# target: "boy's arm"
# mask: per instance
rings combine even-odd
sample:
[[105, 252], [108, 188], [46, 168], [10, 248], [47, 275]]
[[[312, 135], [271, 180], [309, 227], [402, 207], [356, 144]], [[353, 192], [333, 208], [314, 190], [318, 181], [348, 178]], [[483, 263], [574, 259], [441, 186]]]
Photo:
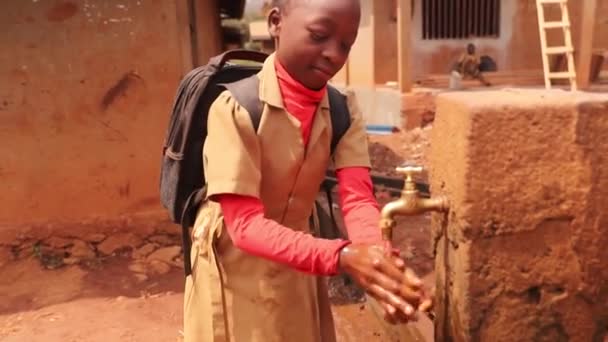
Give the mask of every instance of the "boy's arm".
[[318, 275], [334, 275], [338, 272], [339, 254], [343, 247], [347, 246], [351, 242], [344, 240], [329, 240], [316, 238], [311, 235], [285, 227], [274, 221], [264, 217], [264, 206], [258, 198], [229, 194], [217, 195], [217, 200], [220, 204], [223, 212], [225, 225], [233, 243], [236, 247], [250, 254], [268, 259], [278, 263], [284, 264], [306, 273]]
[[466, 56], [466, 54], [461, 54], [458, 58], [455, 64], [459, 67], [464, 63]]
[[338, 182], [340, 202], [344, 217], [346, 229], [350, 239], [354, 243], [381, 243], [381, 233], [378, 225], [380, 216], [377, 202], [373, 193], [373, 188], [369, 171], [371, 167], [365, 123], [357, 104], [354, 94], [350, 93], [347, 97], [347, 102], [351, 118], [351, 125], [339, 142], [334, 153], [334, 161]]
[[337, 170], [338, 188], [339, 199], [344, 218], [344, 222], [348, 233], [349, 239], [354, 243], [369, 243], [378, 244], [382, 243], [382, 239], [381, 232], [378, 226], [380, 217], [379, 207], [374, 195], [372, 183], [368, 168], [362, 167], [348, 167]]

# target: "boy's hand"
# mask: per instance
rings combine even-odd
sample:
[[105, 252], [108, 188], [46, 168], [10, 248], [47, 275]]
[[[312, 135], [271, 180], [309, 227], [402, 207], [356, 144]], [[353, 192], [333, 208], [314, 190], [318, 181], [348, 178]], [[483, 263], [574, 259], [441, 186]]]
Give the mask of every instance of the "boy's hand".
[[432, 309], [433, 301], [434, 297], [431, 295], [427, 295], [422, 287], [422, 282], [414, 272], [407, 267], [404, 272], [404, 280], [401, 286], [399, 295], [404, 298], [411, 298], [407, 301], [414, 309], [414, 314], [409, 315], [397, 310], [389, 304], [383, 304], [385, 311], [385, 320], [392, 324], [405, 323], [418, 320], [418, 312], [424, 312]]
[[340, 268], [348, 273], [373, 297], [378, 300], [385, 310], [386, 320], [392, 323], [403, 322], [414, 319], [418, 307], [422, 299], [421, 282], [412, 271], [405, 271], [404, 261], [391, 253], [386, 253], [385, 248], [378, 245], [353, 244], [346, 247], [340, 252]]
[[433, 288], [430, 292], [430, 293], [425, 295], [422, 301], [422, 302], [418, 308], [419, 311], [424, 312], [431, 316], [434, 316], [434, 313], [432, 311], [434, 306], [435, 298], [435, 288]]

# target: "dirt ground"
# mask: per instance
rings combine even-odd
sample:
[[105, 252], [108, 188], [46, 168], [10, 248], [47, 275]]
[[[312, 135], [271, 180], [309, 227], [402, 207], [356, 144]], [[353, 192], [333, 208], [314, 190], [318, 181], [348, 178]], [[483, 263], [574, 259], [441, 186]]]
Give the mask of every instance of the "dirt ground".
[[[25, 341], [88, 341], [92, 342], [119, 341], [181, 341], [183, 278], [178, 235], [156, 235], [143, 240], [128, 234], [109, 237], [99, 234], [79, 241], [56, 237], [41, 242], [33, 241], [0, 248], [0, 302], [0, 340], [8, 342]], [[340, 341], [404, 341], [378, 319], [360, 290], [343, 277], [329, 279], [334, 316]], [[394, 167], [408, 160], [425, 165], [424, 153], [428, 145], [428, 128], [404, 133], [370, 137], [370, 148], [375, 172], [394, 175]], [[429, 217], [423, 216], [399, 220], [395, 235], [395, 244], [411, 267], [431, 286], [433, 280]], [[422, 334], [408, 339], [412, 341], [432, 340], [432, 324], [427, 318], [423, 318], [410, 328]]]

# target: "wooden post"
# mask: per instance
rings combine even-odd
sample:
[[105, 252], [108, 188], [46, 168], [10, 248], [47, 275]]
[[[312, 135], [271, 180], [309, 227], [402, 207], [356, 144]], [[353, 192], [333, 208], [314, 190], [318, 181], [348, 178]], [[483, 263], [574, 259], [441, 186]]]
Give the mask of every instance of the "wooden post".
[[411, 16], [412, 18], [411, 0], [398, 0], [398, 14], [397, 18], [398, 24], [398, 32], [397, 36], [398, 42], [398, 79], [400, 91], [403, 93], [411, 91], [412, 87], [411, 68]]
[[192, 5], [191, 0], [183, 0], [179, 1], [176, 1], [177, 20], [178, 30], [178, 38], [180, 49], [180, 53], [183, 76], [192, 69], [194, 65], [194, 61], [192, 33]]
[[588, 87], [590, 82], [590, 74], [592, 58], [593, 44], [593, 38], [595, 23], [597, 4], [597, 0], [582, 0], [581, 32], [579, 45], [578, 58], [579, 56], [577, 74], [579, 87], [583, 89]]
[[218, 54], [223, 50], [222, 43], [221, 21], [219, 11], [219, 0], [193, 0], [194, 24], [195, 29], [193, 35], [194, 47], [194, 65], [198, 66], [206, 64], [210, 58]]

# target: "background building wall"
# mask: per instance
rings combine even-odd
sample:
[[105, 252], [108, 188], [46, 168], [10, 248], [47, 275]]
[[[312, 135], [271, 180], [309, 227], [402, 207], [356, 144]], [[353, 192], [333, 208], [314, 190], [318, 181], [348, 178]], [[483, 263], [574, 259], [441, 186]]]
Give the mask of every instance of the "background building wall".
[[1, 145], [0, 182], [3, 186], [0, 210], [0, 232], [39, 222], [75, 222], [91, 218], [113, 218], [120, 215], [159, 210], [158, 185], [161, 149], [177, 84], [187, 67], [188, 56], [182, 56], [182, 23], [178, 22], [176, 2], [156, 0], [139, 1], [101, 0], [71, 1], [27, 1], [12, 0], [0, 2], [0, 44], [4, 47], [0, 59], [0, 137]]

